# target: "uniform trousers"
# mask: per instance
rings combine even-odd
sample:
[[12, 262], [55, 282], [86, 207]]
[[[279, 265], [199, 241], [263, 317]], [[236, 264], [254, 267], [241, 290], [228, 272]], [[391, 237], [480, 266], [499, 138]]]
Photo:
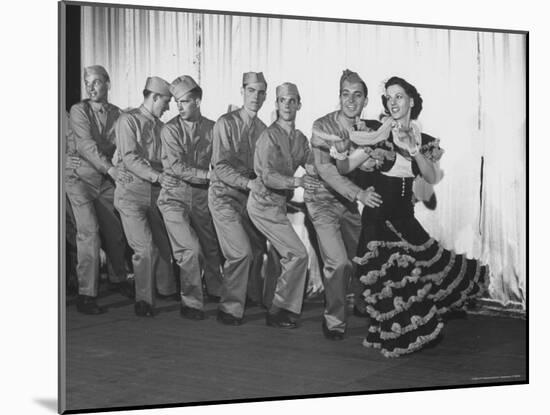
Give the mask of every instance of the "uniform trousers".
[[155, 287], [159, 294], [166, 296], [175, 294], [177, 290], [173, 271], [170, 244], [162, 218], [156, 203], [160, 190], [160, 185], [151, 185], [150, 197], [133, 197], [119, 185], [115, 191], [115, 206], [119, 212], [122, 220], [122, 224], [129, 244], [134, 251], [132, 258], [133, 267], [135, 278], [136, 301], [144, 301], [153, 306], [155, 302]]
[[226, 185], [212, 184], [209, 189], [208, 202], [221, 249], [225, 259], [220, 303], [219, 309], [238, 318], [242, 318], [247, 296], [252, 300], [258, 303], [262, 303], [263, 283], [261, 272], [264, 253], [266, 249], [265, 237], [258, 231], [249, 218], [246, 208], [247, 195], [239, 190], [234, 189], [228, 190]]
[[126, 245], [121, 221], [116, 214], [113, 202], [114, 198], [114, 185], [109, 179], [103, 178], [92, 185], [78, 177], [72, 176], [67, 179], [66, 192], [70, 202], [76, 226], [76, 241], [77, 259], [76, 272], [78, 280], [78, 294], [97, 297], [99, 285], [100, 251], [101, 246], [106, 253], [111, 265], [111, 271], [109, 275], [111, 281], [116, 283], [125, 281], [126, 277], [125, 253]]
[[163, 188], [158, 201], [158, 205], [163, 217], [172, 248], [173, 254], [180, 271], [180, 292], [183, 305], [197, 309], [202, 309], [204, 305], [201, 272], [204, 268], [204, 279], [209, 295], [221, 296], [222, 278], [220, 267], [221, 259], [218, 244], [208, 205], [208, 191], [206, 186], [197, 186], [185, 185], [180, 188], [168, 191]]
[[271, 303], [276, 307], [287, 310], [297, 314], [301, 312], [308, 265], [308, 256], [306, 248], [295, 231], [287, 215], [286, 200], [274, 202], [252, 192], [248, 200], [247, 207], [250, 218], [258, 230], [262, 232], [276, 252], [280, 260], [281, 272], [277, 276], [268, 270], [265, 276], [265, 287], [274, 287]]
[[[323, 279], [325, 290], [325, 304], [324, 317], [329, 330], [344, 332], [346, 325], [346, 297], [348, 285], [357, 283], [353, 277], [354, 267], [351, 260], [356, 254], [357, 246], [361, 230], [361, 218], [358, 212], [354, 212], [335, 199], [330, 200], [312, 200], [306, 201], [307, 210], [316, 232], [323, 263]], [[352, 291], [356, 292], [361, 290], [353, 286]]]

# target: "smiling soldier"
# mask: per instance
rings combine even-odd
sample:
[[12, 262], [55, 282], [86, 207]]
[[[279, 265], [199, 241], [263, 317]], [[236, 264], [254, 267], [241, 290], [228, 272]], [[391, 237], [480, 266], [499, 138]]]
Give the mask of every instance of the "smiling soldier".
[[355, 130], [376, 130], [380, 125], [379, 121], [360, 120], [360, 116], [368, 101], [368, 90], [366, 85], [356, 72], [345, 70], [340, 80], [340, 110], [327, 114], [314, 122], [311, 144], [314, 157], [315, 174], [324, 181], [325, 187], [313, 191], [305, 190], [304, 198], [309, 215], [316, 231], [324, 266], [323, 270], [325, 291], [325, 307], [322, 327], [325, 337], [331, 340], [343, 340], [346, 324], [346, 298], [347, 288], [351, 281], [356, 299], [355, 313], [364, 314], [360, 285], [353, 276], [353, 266], [351, 260], [355, 255], [361, 228], [361, 219], [358, 212], [357, 201], [362, 201], [366, 193], [347, 177], [340, 174], [336, 167], [335, 161], [330, 155], [331, 144], [316, 135], [315, 131], [343, 137], [339, 151], [345, 151], [350, 145], [349, 132]]
[[68, 144], [69, 157], [77, 158], [76, 164], [68, 168], [67, 175], [66, 190], [74, 215], [76, 225], [77, 269], [78, 288], [77, 311], [87, 314], [102, 314], [105, 310], [96, 303], [99, 283], [100, 247], [105, 250], [112, 266], [110, 277], [124, 295], [133, 296], [133, 288], [126, 279], [127, 275], [125, 257], [126, 244], [121, 223], [115, 212], [114, 199], [115, 180], [131, 180], [131, 176], [112, 165], [111, 160], [115, 151], [114, 125], [120, 114], [120, 109], [108, 102], [108, 92], [110, 88], [110, 78], [104, 67], [97, 65], [85, 67], [83, 76], [88, 98], [72, 106], [70, 113]]

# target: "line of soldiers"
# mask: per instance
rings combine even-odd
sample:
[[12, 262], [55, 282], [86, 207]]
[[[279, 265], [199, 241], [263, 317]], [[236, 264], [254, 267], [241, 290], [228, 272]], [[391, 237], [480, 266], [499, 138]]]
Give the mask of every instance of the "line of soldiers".
[[[112, 282], [135, 300], [135, 313], [139, 316], [154, 316], [155, 292], [169, 297], [179, 291], [182, 317], [198, 320], [204, 319], [204, 301], [209, 296], [219, 301], [217, 320], [226, 325], [242, 325], [247, 300], [266, 305], [266, 325], [283, 328], [295, 328], [301, 311], [308, 264], [308, 253], [287, 217], [287, 204], [296, 188], [303, 187], [308, 216], [314, 227], [323, 263], [325, 305], [322, 329], [327, 339], [343, 339], [346, 326], [346, 294], [351, 283], [356, 299], [354, 312], [364, 315], [360, 283], [354, 278], [351, 258], [355, 257], [361, 226], [357, 202], [365, 203], [366, 193], [349, 178], [340, 174], [330, 153], [331, 143], [314, 136], [310, 142], [295, 126], [296, 116], [301, 107], [301, 98], [297, 86], [288, 82], [276, 87], [276, 120], [268, 127], [256, 116], [266, 98], [267, 83], [261, 71], [244, 73], [242, 80], [243, 107], [223, 115], [215, 122], [201, 115], [202, 88], [189, 76], [182, 76], [169, 83], [158, 77], [147, 77], [141, 107], [124, 111], [108, 102], [110, 78], [103, 66], [95, 65], [84, 69], [84, 82], [89, 98], [73, 105], [70, 111], [66, 189], [75, 217], [76, 229], [78, 293], [77, 310], [86, 314], [99, 314], [106, 311], [97, 304], [100, 246], [106, 251], [111, 266]], [[375, 129], [380, 123], [358, 119], [368, 101], [368, 88], [357, 73], [346, 70], [340, 80], [340, 109], [315, 120], [314, 130], [345, 137], [353, 129]], [[281, 263], [277, 272], [267, 272], [264, 280], [261, 272], [267, 239]], [[160, 120], [173, 96], [180, 113], [164, 125]], [[124, 260], [126, 241], [131, 248], [135, 287], [127, 280], [128, 268]], [[294, 177], [299, 165], [306, 170], [304, 177]], [[179, 269], [179, 285], [174, 276], [173, 259]]]

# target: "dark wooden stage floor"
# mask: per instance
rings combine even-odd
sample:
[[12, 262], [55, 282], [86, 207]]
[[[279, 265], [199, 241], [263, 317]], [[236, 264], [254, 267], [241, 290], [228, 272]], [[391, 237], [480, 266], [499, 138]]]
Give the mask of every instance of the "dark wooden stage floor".
[[263, 310], [256, 307], [247, 310], [245, 324], [239, 327], [229, 327], [219, 324], [215, 318], [216, 304], [207, 304], [207, 320], [196, 322], [180, 318], [179, 303], [160, 299], [157, 305], [159, 314], [152, 319], [139, 318], [134, 315], [132, 302], [117, 294], [105, 292], [98, 303], [109, 308], [108, 313], [98, 316], [85, 316], [76, 312], [73, 299], [67, 303], [67, 409], [81, 409], [207, 401], [367, 391], [522, 381], [526, 379], [526, 321], [517, 318], [471, 315], [466, 319], [449, 321], [445, 328], [443, 341], [435, 347], [397, 359], [386, 359], [376, 350], [364, 348], [361, 343], [366, 327], [363, 319], [351, 315], [346, 339], [338, 342], [325, 340], [320, 330], [322, 303], [318, 301], [305, 302], [300, 327], [295, 330], [281, 330], [265, 326]]

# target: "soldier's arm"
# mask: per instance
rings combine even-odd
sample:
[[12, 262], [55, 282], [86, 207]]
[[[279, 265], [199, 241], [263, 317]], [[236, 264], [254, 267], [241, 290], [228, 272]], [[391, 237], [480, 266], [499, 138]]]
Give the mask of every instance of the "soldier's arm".
[[236, 155], [237, 149], [231, 136], [231, 129], [228, 121], [222, 118], [215, 123], [213, 131], [213, 140], [212, 163], [217, 178], [228, 185], [245, 190], [247, 189], [250, 178], [241, 173], [238, 168], [239, 161]]
[[84, 110], [79, 106], [76, 105], [71, 108], [69, 121], [71, 130], [73, 135], [77, 153], [83, 158], [90, 162], [97, 170], [105, 175], [112, 166], [112, 164], [107, 157], [100, 153], [97, 144], [92, 135], [90, 122]]
[[162, 143], [162, 156], [163, 160], [171, 169], [178, 178], [190, 183], [203, 184], [208, 182], [208, 170], [196, 168], [188, 165], [185, 160], [186, 158], [186, 151], [181, 142], [176, 129], [169, 125], [165, 125], [162, 129], [160, 134]]
[[119, 118], [116, 125], [116, 138], [117, 150], [123, 162], [126, 169], [130, 171], [142, 179], [153, 183], [159, 180], [160, 173], [151, 167], [149, 163], [141, 154], [137, 140], [137, 126], [130, 115], [126, 114], [122, 114]]

